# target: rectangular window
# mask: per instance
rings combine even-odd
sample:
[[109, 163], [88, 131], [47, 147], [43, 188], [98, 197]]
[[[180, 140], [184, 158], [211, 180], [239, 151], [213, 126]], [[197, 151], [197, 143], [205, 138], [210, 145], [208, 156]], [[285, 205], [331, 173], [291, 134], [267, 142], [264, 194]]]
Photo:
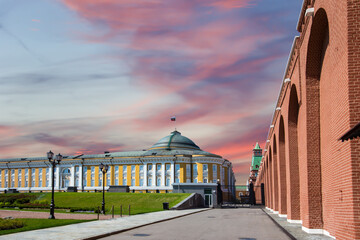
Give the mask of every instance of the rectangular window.
[[115, 166], [115, 185], [119, 185], [119, 166]]
[[21, 179], [22, 181], [22, 169], [18, 169], [18, 187], [22, 187], [21, 183], [22, 183]]
[[25, 169], [25, 187], [28, 187], [28, 180], [29, 182], [28, 177], [29, 179], [28, 169]]
[[110, 186], [111, 184], [111, 180], [110, 182], [111, 178], [111, 167], [109, 167], [108, 172], [106, 174], [106, 186]]
[[5, 173], [5, 186], [3, 187], [8, 188], [8, 171], [6, 168]]
[[144, 186], [144, 165], [141, 165], [139, 166], [140, 170], [139, 174], [140, 182], [140, 186]]
[[186, 164], [186, 182], [189, 183], [191, 182], [191, 165], [190, 164]]
[[39, 168], [38, 180], [39, 186], [40, 187], [42, 187], [42, 168]]
[[152, 164], [148, 164], [147, 167], [147, 175], [148, 179], [147, 180], [147, 184], [148, 186], [152, 186], [152, 179], [153, 173], [152, 168]]
[[213, 183], [217, 183], [217, 165], [213, 164], [212, 167], [213, 165]]
[[14, 188], [15, 186], [15, 171], [13, 168], [11, 171], [11, 187]]
[[135, 186], [135, 165], [131, 165], [131, 186]]
[[197, 180], [198, 174], [198, 168], [196, 163], [194, 164], [193, 165], [193, 182], [196, 183], [198, 182], [198, 178]]
[[50, 169], [48, 168], [46, 168], [46, 187], [49, 187], [50, 183]]
[[0, 168], [0, 187], [2, 187], [2, 184], [1, 186], [2, 182], [2, 170]]
[[95, 168], [93, 165], [91, 168], [91, 177], [90, 175], [91, 179], [91, 187], [94, 187], [95, 185]]
[[175, 183], [179, 183], [180, 181], [180, 164], [175, 164]]
[[103, 173], [100, 168], [99, 166], [98, 179], [98, 186], [102, 186], [103, 174]]
[[35, 187], [35, 168], [32, 168], [31, 171], [31, 187]]
[[208, 165], [207, 164], [203, 164], [203, 183], [208, 183]]
[[161, 164], [157, 164], [156, 167], [157, 171], [156, 172], [156, 186], [161, 186], [161, 172], [162, 174], [161, 169], [162, 168]]
[[220, 170], [221, 184], [224, 185], [224, 169], [221, 165]]
[[87, 167], [85, 166], [83, 166], [83, 186], [86, 187], [87, 185]]

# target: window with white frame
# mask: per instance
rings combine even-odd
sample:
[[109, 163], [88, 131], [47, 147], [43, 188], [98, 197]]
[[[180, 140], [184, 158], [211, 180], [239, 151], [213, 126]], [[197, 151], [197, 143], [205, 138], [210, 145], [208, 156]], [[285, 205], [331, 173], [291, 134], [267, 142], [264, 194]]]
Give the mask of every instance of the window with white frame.
[[85, 166], [83, 166], [83, 186], [86, 187], [87, 185], [87, 167]]
[[91, 179], [91, 187], [94, 187], [95, 185], [95, 168], [93, 165], [91, 168], [91, 177], [90, 175]]
[[152, 164], [148, 164], [147, 167], [147, 179], [148, 177], [147, 181], [147, 185], [149, 186], [152, 186], [152, 176], [153, 178]]
[[180, 183], [180, 164], [175, 164], [175, 183]]
[[8, 188], [8, 169], [6, 169], [5, 172], [5, 186], [3, 187]]
[[191, 182], [191, 165], [190, 164], [186, 164], [186, 182], [189, 183]]
[[221, 184], [224, 185], [224, 167], [220, 166], [220, 172], [221, 180]]
[[127, 165], [123, 165], [123, 170], [122, 174], [123, 180], [123, 185], [127, 185]]
[[165, 182], [165, 186], [170, 186], [171, 178], [171, 171], [170, 169], [171, 165], [169, 164], [165, 164], [165, 179], [166, 177]]
[[99, 168], [98, 173], [98, 186], [102, 186], [103, 174], [103, 173], [100, 168], [101, 167], [97, 167]]
[[194, 164], [193, 165], [193, 183], [197, 183], [198, 181], [197, 176], [198, 178], [198, 167], [196, 163]]
[[203, 183], [208, 183], [208, 164], [203, 164]]
[[42, 175], [43, 177], [42, 172], [42, 168], [39, 168], [38, 170], [39, 172], [38, 177], [38, 181], [39, 185], [37, 186], [42, 187]]
[[79, 182], [80, 174], [79, 176], [80, 168], [79, 166], [75, 166], [75, 170], [74, 179], [75, 177], [74, 181], [75, 179], [74, 183], [75, 181], [75, 186], [78, 187], [80, 186]]
[[161, 186], [161, 174], [162, 174], [161, 170], [162, 166], [161, 164], [157, 164], [156, 167], [156, 186]]
[[217, 183], [217, 165], [215, 164], [212, 165], [213, 169], [213, 183]]
[[135, 165], [131, 165], [131, 186], [135, 186]]
[[29, 169], [25, 169], [25, 187], [28, 187], [29, 185]]
[[46, 168], [46, 187], [49, 187], [50, 183], [50, 168]]
[[140, 186], [144, 186], [144, 165], [140, 165], [139, 167], [140, 169], [139, 174]]
[[2, 184], [1, 186], [2, 182], [2, 170], [0, 168], [0, 187], [2, 187]]
[[111, 180], [110, 182], [111, 178], [110, 180], [111, 176], [111, 166], [110, 168], [109, 166], [108, 171], [106, 174], [106, 186], [110, 186], [111, 184]]
[[13, 168], [11, 171], [11, 187], [14, 188], [15, 186], [15, 171]]
[[115, 185], [119, 185], [119, 166], [115, 166], [115, 177], [114, 175], [115, 179]]
[[35, 168], [32, 168], [31, 171], [31, 187], [35, 187]]
[[22, 187], [22, 180], [21, 182], [22, 178], [22, 169], [18, 169], [18, 186], [19, 188]]

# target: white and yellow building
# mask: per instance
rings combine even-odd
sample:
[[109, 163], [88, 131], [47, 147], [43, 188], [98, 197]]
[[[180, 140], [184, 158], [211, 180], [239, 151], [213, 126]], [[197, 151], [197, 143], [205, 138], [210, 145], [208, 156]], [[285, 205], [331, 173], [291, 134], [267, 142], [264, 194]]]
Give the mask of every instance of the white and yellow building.
[[[68, 187], [77, 187], [78, 191], [89, 191], [102, 190], [103, 175], [99, 167], [100, 163], [109, 164], [109, 169], [105, 177], [105, 185], [107, 190], [110, 186], [129, 186], [131, 191], [136, 192], [172, 192], [174, 183], [216, 183], [219, 179], [224, 192], [234, 188], [235, 180], [231, 162], [219, 156], [202, 150], [190, 139], [181, 135], [177, 130], [163, 138], [147, 150], [123, 152], [106, 152], [102, 154], [88, 155], [64, 156], [60, 164], [55, 167], [55, 190], [60, 191], [66, 191]], [[51, 165], [46, 157], [38, 157], [36, 158], [22, 158], [0, 159], [0, 192], [11, 189], [22, 192], [51, 191], [51, 182], [52, 176]]]

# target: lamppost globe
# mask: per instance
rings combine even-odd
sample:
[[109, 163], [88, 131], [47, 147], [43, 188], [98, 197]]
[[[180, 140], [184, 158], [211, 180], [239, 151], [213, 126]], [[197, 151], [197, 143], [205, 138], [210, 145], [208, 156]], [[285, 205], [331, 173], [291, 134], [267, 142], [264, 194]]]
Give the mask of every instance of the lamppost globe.
[[56, 155], [56, 159], [58, 162], [59, 165], [62, 159], [62, 155], [59, 153], [60, 154]]
[[50, 150], [51, 151], [47, 152], [47, 157], [49, 160], [49, 162], [52, 158], [53, 160], [54, 153]]

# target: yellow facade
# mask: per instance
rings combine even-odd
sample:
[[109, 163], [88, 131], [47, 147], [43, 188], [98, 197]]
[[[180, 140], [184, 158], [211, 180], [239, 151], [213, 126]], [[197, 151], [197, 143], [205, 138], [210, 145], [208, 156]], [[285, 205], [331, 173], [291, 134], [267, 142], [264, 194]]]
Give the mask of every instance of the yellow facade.
[[110, 182], [111, 185], [115, 185], [115, 166], [110, 166], [111, 171]]
[[4, 188], [5, 182], [5, 170], [0, 170], [1, 174], [1, 187]]
[[46, 185], [46, 168], [43, 168], [42, 171], [42, 186], [45, 187]]
[[86, 183], [87, 181], [87, 186], [91, 186], [91, 166], [88, 166], [87, 169], [87, 180]]
[[25, 187], [25, 169], [22, 169], [22, 170], [21, 183], [22, 181], [21, 187]]
[[198, 183], [203, 182], [203, 164], [199, 163], [195, 163], [197, 164], [198, 172]]
[[135, 168], [135, 186], [140, 186], [140, 169], [139, 165], [136, 165]]
[[127, 165], [127, 185], [130, 185], [131, 181], [131, 165]]
[[186, 164], [181, 163], [180, 166], [180, 183], [182, 183], [186, 182]]

